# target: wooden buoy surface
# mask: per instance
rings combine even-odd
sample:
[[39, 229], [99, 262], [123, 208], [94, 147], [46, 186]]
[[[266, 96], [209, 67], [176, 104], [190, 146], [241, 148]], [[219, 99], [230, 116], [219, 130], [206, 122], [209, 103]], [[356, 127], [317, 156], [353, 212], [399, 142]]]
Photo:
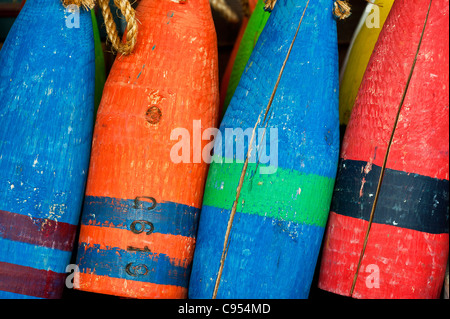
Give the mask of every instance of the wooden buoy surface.
[[340, 162], [323, 251], [319, 281], [319, 287], [328, 291], [357, 298], [437, 298], [441, 291], [448, 257], [449, 233], [448, 207], [449, 199], [449, 104], [448, 85], [449, 81], [448, 0], [436, 0], [411, 3], [403, 0], [396, 0], [381, 32], [363, 79], [345, 134], [340, 157]]
[[[254, 49], [220, 127], [222, 143], [216, 139], [213, 160], [208, 173], [189, 288], [189, 298], [307, 298], [328, 214], [337, 166], [339, 142], [338, 99], [338, 64], [336, 26], [332, 15], [333, 3], [329, 1], [310, 1], [278, 0]], [[273, 156], [269, 161], [262, 156]], [[248, 154], [250, 144], [253, 151]], [[240, 129], [247, 134], [239, 134]]]
[[[194, 143], [205, 145], [207, 141], [200, 141], [193, 131], [194, 121], [201, 121], [202, 129], [218, 126], [218, 59], [216, 35], [208, 0], [192, 0], [176, 2], [168, 0], [142, 0], [136, 10], [136, 17], [140, 22], [136, 45], [131, 55], [117, 57], [106, 82], [96, 121], [78, 250], [77, 261], [80, 271], [80, 289], [95, 292], [134, 298], [186, 298], [198, 219], [208, 167], [204, 161], [197, 161]], [[175, 142], [170, 135], [175, 128], [183, 129], [190, 135], [187, 147], [189, 153], [188, 162], [175, 163], [170, 154]]]
[[23, 8], [14, 23], [0, 52], [0, 259], [0, 298], [61, 298], [65, 282], [66, 268], [69, 263], [80, 213], [88, 167], [93, 125], [94, 97], [94, 46], [91, 14], [83, 9], [79, 10], [79, 26], [70, 28], [66, 18], [69, 14], [59, 0], [27, 0]]

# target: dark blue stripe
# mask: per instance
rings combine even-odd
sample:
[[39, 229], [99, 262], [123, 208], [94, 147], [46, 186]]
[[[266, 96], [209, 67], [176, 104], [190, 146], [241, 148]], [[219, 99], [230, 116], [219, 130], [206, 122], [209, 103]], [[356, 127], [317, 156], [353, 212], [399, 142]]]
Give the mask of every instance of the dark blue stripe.
[[[437, 179], [417, 174], [394, 170], [386, 169], [384, 174], [373, 222], [435, 234], [449, 233], [449, 181]], [[349, 160], [342, 160], [339, 165], [337, 177], [331, 206], [331, 210], [339, 214], [368, 221], [372, 208], [381, 171], [381, 167], [372, 164], [370, 169], [364, 170], [368, 162]]]
[[[186, 268], [174, 265], [171, 261], [171, 258], [164, 254], [154, 254], [150, 252], [132, 251], [128, 251], [117, 248], [109, 248], [106, 250], [100, 249], [100, 245], [91, 245], [84, 243], [80, 243], [78, 250], [78, 255], [83, 257], [78, 259], [78, 265], [81, 273], [92, 273], [97, 275], [136, 281], [153, 283], [158, 284], [179, 286], [187, 288], [189, 275], [191, 269], [190, 265]], [[127, 272], [127, 264], [129, 266]]]
[[132, 223], [137, 220], [145, 220], [151, 222], [154, 227], [154, 232], [163, 234], [178, 235], [189, 237], [195, 237], [197, 229], [197, 221], [200, 209], [191, 206], [169, 202], [156, 203], [156, 206], [152, 209], [152, 203], [148, 201], [142, 201], [136, 206], [135, 199], [121, 199], [106, 197], [102, 197], [86, 196], [85, 199], [82, 219], [81, 221], [82, 225], [90, 225], [106, 227], [111, 227], [129, 230]]

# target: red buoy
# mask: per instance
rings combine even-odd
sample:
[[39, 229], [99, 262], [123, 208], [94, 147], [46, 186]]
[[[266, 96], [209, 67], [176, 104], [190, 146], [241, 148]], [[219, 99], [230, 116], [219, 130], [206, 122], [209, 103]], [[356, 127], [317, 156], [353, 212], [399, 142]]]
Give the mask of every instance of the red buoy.
[[357, 298], [438, 298], [441, 291], [447, 262], [449, 246], [449, 92], [449, 39], [448, 0], [439, 0], [415, 2], [396, 0], [386, 21], [365, 73], [344, 138], [340, 156], [340, 161], [324, 245], [320, 272], [319, 287], [332, 292]]

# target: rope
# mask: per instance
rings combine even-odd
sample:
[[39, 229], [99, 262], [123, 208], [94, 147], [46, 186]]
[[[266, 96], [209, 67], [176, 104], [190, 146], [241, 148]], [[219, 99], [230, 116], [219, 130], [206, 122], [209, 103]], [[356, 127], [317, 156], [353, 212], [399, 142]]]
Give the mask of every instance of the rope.
[[66, 7], [70, 5], [75, 5], [79, 7], [83, 6], [85, 9], [86, 10], [90, 10], [94, 8], [95, 4], [95, 0], [70, 0], [72, 1], [66, 0], [62, 0], [63, 5]]
[[65, 0], [61, 0], [64, 6], [75, 5], [79, 7], [83, 7], [87, 10], [93, 9], [95, 5], [95, 1], [97, 2], [102, 12], [105, 23], [106, 30], [108, 38], [111, 43], [114, 50], [124, 55], [130, 54], [133, 50], [136, 43], [138, 27], [137, 26], [137, 22], [135, 18], [135, 12], [128, 0], [114, 0], [114, 3], [121, 12], [127, 22], [126, 35], [126, 41], [122, 42], [118, 34], [117, 28], [109, 7], [109, 0]]
[[264, 0], [265, 5], [264, 10], [270, 12], [272, 11], [277, 1], [278, 0]]
[[128, 0], [114, 0], [114, 3], [121, 12], [125, 19], [127, 23], [126, 32], [126, 41], [122, 42], [118, 35], [115, 22], [111, 13], [109, 5], [109, 0], [97, 0], [102, 12], [105, 23], [106, 30], [108, 38], [111, 42], [114, 49], [120, 53], [126, 55], [131, 53], [136, 43], [138, 27], [137, 26], [137, 22], [135, 18], [135, 10], [131, 6]]
[[346, 1], [342, 1], [338, 0], [334, 2], [334, 7], [333, 12], [334, 16], [340, 20], [342, 20], [348, 18], [351, 14], [351, 8], [350, 4]]
[[[114, 3], [124, 16], [127, 23], [125, 43], [119, 37], [116, 25], [109, 6], [109, 0], [61, 0], [64, 6], [75, 5], [79, 7], [84, 7], [85, 10], [92, 10], [97, 2], [101, 10], [104, 19], [108, 38], [111, 43], [114, 50], [124, 55], [130, 54], [133, 50], [136, 43], [138, 29], [137, 22], [135, 18], [135, 11], [128, 0], [114, 0]], [[239, 17], [224, 0], [209, 0], [211, 6], [223, 16], [227, 21], [235, 23], [239, 21]], [[347, 18], [351, 14], [350, 10], [350, 6], [347, 1], [335, 0], [334, 5], [333, 14], [340, 20]], [[265, 0], [265, 10], [271, 11], [277, 0]], [[240, 0], [244, 14], [248, 14], [248, 0]], [[179, 3], [183, 3], [187, 0], [171, 0]]]

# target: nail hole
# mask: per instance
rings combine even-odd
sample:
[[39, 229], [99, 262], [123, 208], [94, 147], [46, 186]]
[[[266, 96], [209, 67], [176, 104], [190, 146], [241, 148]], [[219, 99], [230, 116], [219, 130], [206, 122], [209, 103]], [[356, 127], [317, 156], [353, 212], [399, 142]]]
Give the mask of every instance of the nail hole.
[[147, 111], [145, 117], [148, 123], [149, 122], [151, 124], [157, 124], [160, 120], [162, 116], [162, 112], [161, 111], [158, 107], [154, 106], [151, 106]]

